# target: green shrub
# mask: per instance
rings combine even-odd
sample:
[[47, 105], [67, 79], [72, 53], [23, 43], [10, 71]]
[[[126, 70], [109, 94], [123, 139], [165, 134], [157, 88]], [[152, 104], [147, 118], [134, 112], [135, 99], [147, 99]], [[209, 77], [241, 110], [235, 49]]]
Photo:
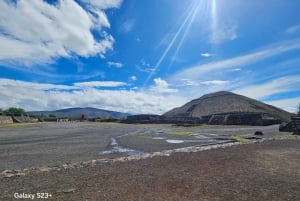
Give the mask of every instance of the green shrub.
[[6, 114], [20, 115], [24, 114], [22, 115], [26, 114], [25, 110], [21, 108], [13, 107], [11, 107], [4, 111], [5, 113]]
[[231, 139], [235, 140], [242, 143], [248, 143], [250, 140], [247, 139], [242, 136], [238, 135], [234, 136], [231, 136]]
[[172, 132], [168, 132], [165, 134], [171, 135], [186, 136], [188, 136], [192, 134], [192, 132], [184, 131], [170, 131]]
[[56, 115], [54, 114], [49, 114], [48, 117], [52, 118], [56, 118]]

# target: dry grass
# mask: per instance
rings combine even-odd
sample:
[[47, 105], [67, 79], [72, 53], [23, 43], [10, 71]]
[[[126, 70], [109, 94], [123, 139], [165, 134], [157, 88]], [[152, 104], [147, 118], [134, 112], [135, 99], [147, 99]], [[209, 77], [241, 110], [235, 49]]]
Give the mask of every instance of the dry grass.
[[251, 141], [247, 139], [242, 136], [238, 135], [234, 135], [236, 136], [231, 136], [231, 139], [235, 140], [242, 143], [248, 143]]
[[189, 136], [193, 133], [192, 132], [184, 131], [171, 131], [173, 132], [168, 132], [164, 134], [170, 135], [183, 136]]
[[35, 123], [8, 123], [0, 124], [0, 127], [11, 127], [22, 126], [26, 126], [39, 124], [42, 122], [37, 122]]

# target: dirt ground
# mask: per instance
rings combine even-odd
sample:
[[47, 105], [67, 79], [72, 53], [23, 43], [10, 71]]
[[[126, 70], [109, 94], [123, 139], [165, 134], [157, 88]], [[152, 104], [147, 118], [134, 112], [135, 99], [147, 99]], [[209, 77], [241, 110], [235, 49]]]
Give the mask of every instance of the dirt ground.
[[223, 149], [216, 149], [192, 153], [175, 153], [169, 156], [162, 156], [141, 160], [100, 164], [93, 166], [40, 173], [34, 173], [24, 176], [0, 179], [0, 200], [23, 200], [14, 198], [14, 193], [29, 193], [34, 194], [43, 192], [51, 194], [51, 198], [42, 200], [98, 200], [173, 200], [234, 201], [250, 200], [275, 201], [300, 201], [300, 139], [296, 137], [292, 139], [269, 140], [261, 143], [237, 145]]
[[[212, 143], [205, 138], [195, 138], [204, 135], [200, 133], [211, 133], [215, 136], [246, 135], [253, 134], [257, 130], [263, 130], [265, 138], [272, 137], [274, 133], [278, 132], [278, 126], [259, 127], [235, 126], [214, 126], [192, 127], [188, 128], [182, 127], [175, 127], [171, 125], [152, 125], [147, 124], [139, 125], [134, 125], [110, 123], [100, 123], [78, 122], [76, 123], [42, 123], [21, 125], [17, 124], [10, 126], [0, 126], [0, 173], [7, 169], [14, 170], [35, 167], [52, 166], [60, 166], [67, 163], [72, 163], [108, 157], [108, 155], [101, 155], [101, 152], [105, 151], [110, 148], [111, 138], [115, 138], [121, 149], [129, 148], [137, 151], [148, 152], [160, 151], [202, 144]], [[177, 144], [167, 143], [166, 139], [176, 140], [195, 140], [192, 142], [189, 141]], [[118, 157], [129, 153], [125, 152], [114, 154]], [[181, 135], [186, 133], [194, 133], [200, 136]], [[153, 137], [164, 137], [165, 139], [153, 139]], [[167, 135], [163, 133], [174, 133]], [[209, 135], [208, 139], [212, 138]]]

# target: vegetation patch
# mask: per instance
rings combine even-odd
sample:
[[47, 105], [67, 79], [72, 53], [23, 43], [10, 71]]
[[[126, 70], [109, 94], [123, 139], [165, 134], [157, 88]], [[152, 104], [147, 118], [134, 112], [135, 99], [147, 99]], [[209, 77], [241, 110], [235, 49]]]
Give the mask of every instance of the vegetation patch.
[[96, 124], [100, 124], [110, 126], [120, 126], [121, 125], [122, 126], [126, 124], [122, 124], [118, 122], [95, 122]]
[[242, 143], [247, 143], [251, 141], [242, 136], [238, 135], [235, 136], [231, 136], [231, 139], [235, 140]]
[[0, 127], [9, 127], [22, 126], [26, 126], [31, 125], [40, 124], [40, 122], [35, 122], [37, 123], [8, 123], [0, 124]]
[[192, 132], [182, 131], [173, 131], [171, 132], [167, 132], [166, 134], [170, 135], [185, 136], [189, 136], [193, 133]]

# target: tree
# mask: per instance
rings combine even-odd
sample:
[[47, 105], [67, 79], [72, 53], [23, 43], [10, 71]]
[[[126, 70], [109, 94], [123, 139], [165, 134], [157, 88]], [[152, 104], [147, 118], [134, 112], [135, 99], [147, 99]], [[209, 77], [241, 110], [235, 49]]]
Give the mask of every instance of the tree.
[[297, 115], [298, 115], [299, 118], [300, 116], [300, 103], [299, 103]]
[[3, 111], [0, 107], [0, 115], [3, 114]]
[[6, 115], [7, 114], [18, 115], [26, 114], [25, 110], [21, 108], [11, 107], [9, 109], [5, 110]]
[[51, 118], [56, 118], [56, 115], [54, 114], [49, 114], [48, 117]]

